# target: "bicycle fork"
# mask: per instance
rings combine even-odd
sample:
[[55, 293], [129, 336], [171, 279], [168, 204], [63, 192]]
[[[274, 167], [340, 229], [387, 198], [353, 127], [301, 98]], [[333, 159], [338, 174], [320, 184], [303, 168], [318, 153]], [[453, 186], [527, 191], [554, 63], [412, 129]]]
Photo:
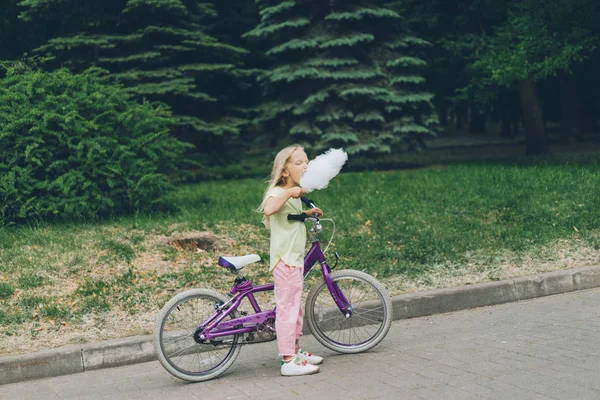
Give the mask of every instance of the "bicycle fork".
[[323, 267], [322, 270], [324, 279], [332, 298], [340, 311], [347, 319], [352, 317], [352, 306], [345, 296], [337, 283], [331, 279], [330, 270], [326, 263], [323, 263]]

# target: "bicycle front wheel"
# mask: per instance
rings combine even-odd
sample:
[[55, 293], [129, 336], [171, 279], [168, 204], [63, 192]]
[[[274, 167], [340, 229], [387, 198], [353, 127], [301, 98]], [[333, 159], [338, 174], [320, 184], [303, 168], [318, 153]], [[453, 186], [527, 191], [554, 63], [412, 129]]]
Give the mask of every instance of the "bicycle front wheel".
[[[156, 353], [159, 361], [168, 372], [183, 380], [196, 382], [208, 380], [219, 376], [229, 368], [238, 356], [241, 346], [239, 342], [241, 335], [234, 335], [227, 337], [219, 337], [218, 341], [199, 343], [193, 338], [195, 330], [215, 312], [217, 306], [226, 302], [227, 298], [216, 291], [205, 289], [193, 289], [181, 293], [172, 298], [161, 310], [155, 324], [153, 336]], [[231, 318], [235, 317], [235, 313], [231, 313]]]
[[384, 287], [375, 278], [361, 271], [349, 270], [334, 271], [330, 276], [333, 284], [348, 304], [351, 314], [348, 318], [340, 311], [324, 281], [312, 287], [307, 297], [305, 308], [307, 316], [307, 321], [310, 331], [321, 344], [328, 348], [341, 353], [359, 353], [373, 348], [382, 341], [390, 329], [393, 315], [392, 303], [389, 295]]

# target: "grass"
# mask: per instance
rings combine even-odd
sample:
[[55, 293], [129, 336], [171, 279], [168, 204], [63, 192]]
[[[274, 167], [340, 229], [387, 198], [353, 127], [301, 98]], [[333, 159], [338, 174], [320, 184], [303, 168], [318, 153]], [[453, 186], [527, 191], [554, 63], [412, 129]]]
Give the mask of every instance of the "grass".
[[[542, 159], [528, 165], [479, 163], [457, 164], [415, 170], [345, 173], [335, 178], [327, 189], [309, 195], [336, 222], [337, 232], [331, 248], [342, 255], [340, 267], [366, 271], [384, 281], [394, 293], [417, 289], [494, 280], [597, 261], [597, 251], [600, 247], [600, 199], [595, 190], [600, 184], [598, 161], [588, 157], [585, 164], [546, 162]], [[268, 235], [254, 210], [261, 198], [265, 183], [258, 178], [235, 181], [207, 182], [181, 187], [169, 197], [178, 210], [169, 214], [139, 215], [98, 223], [40, 225], [0, 230], [0, 336], [0, 353], [27, 351], [42, 347], [114, 337], [149, 333], [156, 311], [175, 293], [190, 287], [211, 287], [225, 292], [231, 284], [231, 275], [215, 265], [219, 254], [259, 253], [264, 261], [247, 269], [255, 284], [270, 281], [268, 270]], [[211, 231], [219, 237], [217, 249], [205, 251], [180, 251], [167, 244], [178, 235]], [[323, 239], [328, 239], [331, 229], [325, 221]]]

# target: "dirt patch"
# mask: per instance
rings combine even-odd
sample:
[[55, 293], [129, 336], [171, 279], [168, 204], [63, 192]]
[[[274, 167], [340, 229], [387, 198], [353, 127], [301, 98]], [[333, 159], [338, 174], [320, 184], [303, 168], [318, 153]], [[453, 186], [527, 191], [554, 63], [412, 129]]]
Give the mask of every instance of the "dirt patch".
[[165, 244], [172, 246], [179, 251], [195, 251], [200, 252], [227, 248], [224, 240], [211, 232], [187, 232], [185, 233], [173, 235], [175, 237], [168, 238], [164, 240]]

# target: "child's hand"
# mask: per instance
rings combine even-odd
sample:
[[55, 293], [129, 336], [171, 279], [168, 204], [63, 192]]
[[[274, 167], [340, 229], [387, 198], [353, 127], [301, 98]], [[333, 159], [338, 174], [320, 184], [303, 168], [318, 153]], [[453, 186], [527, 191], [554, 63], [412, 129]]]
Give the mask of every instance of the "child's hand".
[[300, 187], [294, 187], [287, 189], [288, 193], [289, 193], [290, 197], [297, 198], [299, 198], [305, 194], [305, 191]]
[[317, 208], [314, 208], [306, 210], [305, 209], [304, 213], [310, 216], [314, 216], [319, 217], [323, 215], [323, 213], [321, 209]]

